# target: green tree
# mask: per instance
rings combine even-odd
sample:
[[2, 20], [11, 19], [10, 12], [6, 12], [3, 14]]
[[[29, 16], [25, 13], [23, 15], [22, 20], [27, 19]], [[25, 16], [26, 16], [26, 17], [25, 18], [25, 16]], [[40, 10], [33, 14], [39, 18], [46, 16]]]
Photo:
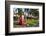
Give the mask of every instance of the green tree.
[[36, 11], [39, 9], [32, 9], [31, 11], [33, 16], [38, 16], [39, 18], [39, 11]]
[[22, 8], [18, 8], [18, 14], [21, 15], [23, 14]]

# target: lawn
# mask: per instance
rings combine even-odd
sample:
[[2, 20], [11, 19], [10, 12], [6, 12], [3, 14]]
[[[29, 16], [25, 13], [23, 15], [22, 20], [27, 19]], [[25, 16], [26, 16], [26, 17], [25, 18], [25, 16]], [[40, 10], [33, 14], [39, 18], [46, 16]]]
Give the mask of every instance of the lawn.
[[[25, 28], [27, 26], [28, 27], [32, 27], [37, 26], [39, 22], [38, 19], [24, 19], [27, 21], [25, 22], [26, 24]], [[22, 27], [22, 25], [17, 25], [17, 23], [14, 23], [14, 27]]]
[[29, 27], [37, 25], [39, 23], [38, 19], [26, 19], [27, 26], [31, 26]]

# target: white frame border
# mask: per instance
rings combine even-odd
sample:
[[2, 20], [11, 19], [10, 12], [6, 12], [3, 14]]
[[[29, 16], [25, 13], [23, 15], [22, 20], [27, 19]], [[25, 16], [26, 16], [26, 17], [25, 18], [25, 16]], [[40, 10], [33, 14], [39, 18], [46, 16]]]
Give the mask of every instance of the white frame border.
[[[42, 23], [42, 14], [43, 16], [42, 11], [42, 6], [34, 6], [30, 5], [32, 6], [28, 5], [29, 6], [23, 5], [10, 5], [10, 33], [13, 32], [22, 32], [33, 31], [37, 31], [42, 30], [43, 25], [42, 27], [43, 24]], [[39, 27], [31, 27], [19, 28], [13, 28], [13, 10], [14, 6], [16, 8], [28, 8], [39, 9]]]

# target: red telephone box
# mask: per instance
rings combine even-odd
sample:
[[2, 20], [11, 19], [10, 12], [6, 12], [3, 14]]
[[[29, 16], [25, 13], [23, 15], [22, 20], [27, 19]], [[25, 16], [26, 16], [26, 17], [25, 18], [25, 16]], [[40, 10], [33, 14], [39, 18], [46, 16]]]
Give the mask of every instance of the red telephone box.
[[19, 18], [19, 24], [21, 25], [25, 25], [25, 22], [24, 15], [21, 15]]

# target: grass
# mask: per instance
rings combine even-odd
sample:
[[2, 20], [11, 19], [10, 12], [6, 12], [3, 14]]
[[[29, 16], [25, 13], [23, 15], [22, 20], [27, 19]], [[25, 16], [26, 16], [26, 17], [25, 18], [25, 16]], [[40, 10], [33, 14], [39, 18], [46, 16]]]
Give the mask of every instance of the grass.
[[33, 26], [37, 25], [38, 21], [37, 19], [26, 19], [27, 26]]
[[[25, 28], [27, 26], [28, 27], [32, 27], [38, 24], [39, 23], [38, 19], [24, 19], [27, 21], [25, 22], [26, 24]], [[14, 23], [14, 27], [23, 27], [21, 25], [17, 25], [17, 23]]]

